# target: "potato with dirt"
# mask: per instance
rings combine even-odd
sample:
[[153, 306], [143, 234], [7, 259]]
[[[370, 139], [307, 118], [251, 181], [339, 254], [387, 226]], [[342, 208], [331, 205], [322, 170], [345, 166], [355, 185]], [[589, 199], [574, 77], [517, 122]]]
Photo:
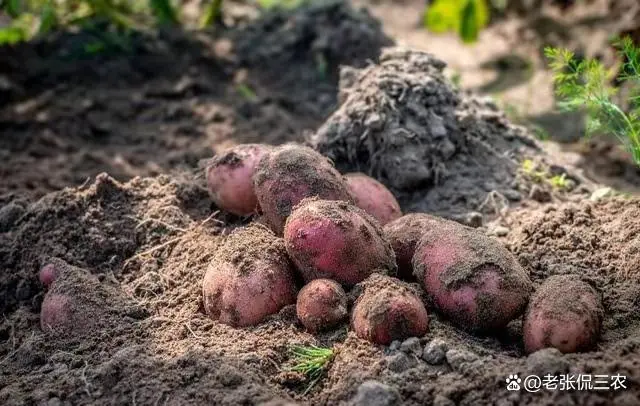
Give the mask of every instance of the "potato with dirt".
[[525, 315], [523, 330], [525, 352], [531, 353], [544, 348], [553, 347], [564, 353], [588, 351], [594, 348], [599, 336], [604, 312], [600, 297], [597, 291], [590, 285], [574, 275], [555, 275], [545, 280], [532, 297]]
[[427, 311], [416, 290], [410, 285], [389, 276], [374, 274], [356, 287], [362, 292], [355, 302], [351, 318], [351, 326], [357, 336], [377, 344], [387, 345], [396, 340], [401, 340], [411, 337], [420, 337], [427, 333], [429, 321]]
[[216, 205], [224, 210], [240, 216], [250, 215], [257, 211], [258, 203], [253, 184], [253, 177], [258, 163], [263, 156], [269, 153], [271, 146], [260, 144], [241, 144], [228, 149], [213, 158], [206, 169], [206, 177], [209, 194]]
[[306, 282], [325, 278], [334, 280], [346, 286], [351, 286], [360, 282], [375, 272], [383, 272], [395, 275], [396, 271], [395, 257], [390, 244], [383, 235], [382, 228], [377, 221], [361, 209], [347, 202], [310, 198], [304, 200], [297, 205], [287, 220], [284, 231], [285, 246], [289, 255]]
[[39, 273], [39, 279], [47, 289], [40, 310], [40, 325], [43, 332], [58, 338], [79, 337], [103, 331], [113, 332], [113, 329], [122, 324], [124, 320], [133, 320], [146, 316], [146, 312], [124, 295], [119, 288], [106, 282], [100, 282], [98, 278], [87, 270], [75, 267], [58, 258], [51, 258]]
[[390, 242], [394, 251], [398, 268], [398, 278], [408, 281], [415, 280], [412, 262], [416, 246], [420, 239], [427, 231], [432, 230], [443, 222], [447, 222], [447, 220], [424, 213], [410, 213], [401, 217], [386, 224], [383, 229], [385, 235]]
[[500, 243], [477, 230], [455, 223], [441, 223], [438, 227], [431, 229], [424, 234], [416, 248], [413, 260], [413, 265], [415, 276], [434, 302], [435, 307], [456, 325], [471, 332], [485, 333], [505, 327], [508, 323], [523, 314], [532, 290], [532, 284], [527, 274], [512, 254]]
[[255, 223], [245, 227], [234, 230], [216, 253], [205, 274], [203, 285], [204, 309], [211, 318], [225, 324], [235, 327], [240, 327], [257, 325], [267, 317], [281, 310], [284, 306], [295, 303], [297, 292], [294, 277], [294, 270], [286, 252], [283, 240], [274, 235], [267, 227]]
[[316, 279], [304, 286], [300, 291], [297, 298], [296, 309], [297, 317], [309, 332], [314, 333], [332, 328], [347, 318], [347, 296], [341, 285], [332, 280], [326, 279]]
[[254, 178], [255, 189], [258, 201], [266, 219], [277, 235], [282, 235], [284, 225], [294, 206], [305, 198], [312, 197], [328, 200], [338, 200], [352, 202], [353, 198], [349, 191], [344, 177], [337, 171], [329, 160], [310, 148], [292, 144], [288, 144], [277, 148], [262, 158], [258, 165]]
[[355, 205], [364, 210], [378, 220], [383, 225], [384, 225], [402, 216], [402, 212], [398, 202], [393, 194], [381, 183], [375, 179], [365, 174], [356, 172], [357, 173], [349, 173], [345, 175], [346, 181], [351, 193], [354, 197]]

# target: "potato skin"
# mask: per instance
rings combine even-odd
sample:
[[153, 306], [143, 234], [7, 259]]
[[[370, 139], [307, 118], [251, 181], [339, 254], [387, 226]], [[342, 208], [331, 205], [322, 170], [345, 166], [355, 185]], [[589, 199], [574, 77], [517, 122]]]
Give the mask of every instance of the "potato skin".
[[337, 171], [329, 160], [310, 148], [296, 145], [284, 145], [275, 149], [269, 154], [263, 157], [259, 163], [254, 178], [254, 184], [258, 201], [266, 219], [273, 230], [278, 235], [282, 235], [284, 225], [294, 206], [305, 198], [312, 197], [328, 200], [339, 200], [352, 202], [353, 198], [349, 191], [344, 177]]
[[39, 273], [39, 280], [45, 287], [49, 287], [55, 280], [58, 276], [59, 272], [55, 265], [50, 262], [42, 267]]
[[61, 330], [69, 330], [73, 328], [73, 301], [71, 297], [63, 294], [49, 293], [44, 298], [41, 306], [40, 321], [42, 331]]
[[412, 260], [414, 255], [416, 246], [422, 237], [427, 231], [437, 227], [442, 222], [447, 222], [447, 220], [424, 213], [410, 213], [401, 217], [386, 224], [383, 229], [385, 235], [391, 244], [395, 254], [398, 267], [398, 278], [408, 281], [414, 280]]
[[307, 330], [313, 333], [332, 328], [347, 318], [347, 296], [341, 285], [334, 281], [327, 279], [316, 279], [303, 287], [298, 294], [296, 308], [297, 316]]
[[377, 344], [387, 345], [396, 340], [401, 340], [410, 337], [420, 337], [427, 333], [429, 320], [426, 309], [419, 297], [408, 285], [394, 278], [383, 275], [375, 274], [363, 282], [363, 292], [358, 298], [354, 306], [351, 318], [351, 325], [357, 336]]
[[384, 238], [381, 226], [370, 216], [362, 210], [348, 203], [339, 201], [312, 199], [304, 199], [294, 210], [285, 225], [284, 238], [287, 252], [306, 282], [316, 279], [330, 278], [348, 287], [360, 282], [376, 271], [396, 274], [395, 258], [390, 243]]
[[297, 293], [294, 278], [294, 271], [286, 253], [283, 241], [264, 226], [251, 225], [247, 227], [234, 230], [214, 257], [207, 270], [203, 282], [204, 309], [211, 318], [225, 324], [236, 327], [252, 326], [260, 323], [268, 316], [277, 312], [284, 306], [295, 303]]
[[242, 144], [229, 149], [213, 159], [206, 169], [207, 184], [210, 195], [217, 206], [224, 210], [240, 216], [249, 215], [257, 211], [258, 201], [254, 190], [253, 177], [257, 164], [264, 155], [268, 154], [272, 147], [261, 144]]
[[435, 306], [455, 324], [466, 330], [484, 333], [505, 327], [509, 322], [522, 314], [526, 306], [532, 290], [531, 281], [514, 256], [497, 241], [472, 228], [453, 223], [443, 223], [438, 227], [425, 233], [416, 248], [413, 262], [414, 272], [418, 281], [433, 300]]
[[548, 278], [533, 295], [526, 312], [523, 326], [524, 344], [526, 353], [531, 353], [544, 348], [553, 347], [565, 353], [588, 351], [595, 347], [600, 331], [604, 312], [599, 295], [594, 288], [574, 275], [556, 275]]
[[355, 205], [374, 217], [379, 221], [382, 226], [402, 216], [402, 211], [394, 195], [381, 183], [375, 179], [362, 173], [349, 173], [344, 176], [351, 193], [354, 197]]

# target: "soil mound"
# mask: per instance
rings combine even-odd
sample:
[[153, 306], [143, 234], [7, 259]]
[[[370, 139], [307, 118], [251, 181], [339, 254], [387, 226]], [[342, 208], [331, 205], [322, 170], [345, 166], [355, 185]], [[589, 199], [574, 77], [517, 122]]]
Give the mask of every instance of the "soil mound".
[[[539, 144], [524, 128], [511, 124], [492, 102], [459, 92], [443, 75], [444, 63], [428, 53], [398, 49], [385, 49], [379, 63], [359, 70], [346, 66], [341, 73], [339, 98], [342, 104], [308, 140], [314, 147], [333, 160], [342, 171], [362, 171], [374, 176], [390, 187], [396, 193], [405, 211], [428, 212], [451, 217], [472, 211], [493, 210], [486, 198], [498, 195], [506, 202], [521, 200], [529, 195], [534, 183], [522, 176], [521, 169], [524, 159], [542, 161], [544, 166], [550, 166]], [[556, 166], [552, 170], [572, 180], [570, 190], [585, 182], [568, 169]], [[547, 193], [552, 194], [552, 190], [546, 185]]]

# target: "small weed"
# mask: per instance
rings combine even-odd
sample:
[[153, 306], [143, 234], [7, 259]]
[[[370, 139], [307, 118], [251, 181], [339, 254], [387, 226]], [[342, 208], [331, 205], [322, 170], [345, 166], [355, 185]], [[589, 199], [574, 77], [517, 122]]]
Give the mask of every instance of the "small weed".
[[554, 80], [556, 87], [556, 95], [561, 99], [559, 104], [562, 109], [569, 111], [586, 111], [588, 120], [587, 134], [598, 131], [602, 131], [616, 136], [627, 148], [631, 153], [636, 164], [640, 165], [640, 48], [636, 46], [630, 38], [625, 38], [614, 43], [624, 61], [622, 68], [623, 74], [617, 77], [623, 82], [628, 82], [632, 88], [627, 111], [614, 103], [612, 99], [619, 89], [610, 85], [615, 72], [606, 68], [597, 59], [576, 60], [573, 53], [568, 50], [549, 47], [544, 50], [549, 61], [549, 65], [554, 74]]
[[539, 168], [535, 162], [529, 159], [525, 159], [521, 164], [521, 172], [530, 179], [536, 183], [546, 183], [550, 185], [555, 189], [560, 190], [565, 190], [569, 188], [569, 181], [566, 177], [566, 174], [554, 175], [553, 176], [547, 171]]
[[566, 177], [566, 174], [563, 174], [559, 175], [555, 175], [548, 179], [548, 181], [551, 185], [554, 188], [560, 190], [564, 190], [568, 188], [568, 181]]
[[302, 395], [306, 395], [319, 381], [322, 377], [329, 363], [334, 358], [334, 350], [331, 348], [325, 348], [312, 345], [308, 346], [294, 346], [290, 349], [293, 356], [293, 366], [286, 369], [301, 373], [305, 375], [309, 382], [305, 390]]
[[242, 83], [236, 85], [236, 89], [241, 96], [247, 100], [253, 102], [257, 100], [258, 98], [257, 94], [255, 92], [251, 87], [246, 84]]

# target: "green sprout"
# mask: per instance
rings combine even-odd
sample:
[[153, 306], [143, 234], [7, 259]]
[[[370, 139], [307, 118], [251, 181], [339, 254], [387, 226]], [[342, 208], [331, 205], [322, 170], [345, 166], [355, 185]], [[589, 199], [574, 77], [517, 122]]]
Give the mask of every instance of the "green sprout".
[[624, 61], [622, 68], [622, 74], [617, 77], [623, 82], [628, 82], [631, 86], [631, 92], [628, 111], [624, 110], [611, 100], [619, 89], [610, 85], [614, 72], [605, 68], [600, 62], [594, 59], [586, 59], [578, 62], [571, 51], [549, 47], [545, 49], [545, 54], [549, 60], [549, 65], [554, 74], [554, 82], [556, 86], [556, 94], [561, 99], [559, 105], [565, 111], [584, 111], [587, 115], [587, 135], [591, 134], [597, 131], [601, 131], [614, 135], [631, 153], [636, 164], [640, 165], [640, 48], [636, 47], [630, 38], [625, 38], [614, 43]]
[[286, 370], [298, 372], [304, 374], [309, 382], [305, 390], [302, 395], [306, 395], [319, 381], [322, 377], [329, 363], [334, 358], [334, 350], [331, 348], [318, 347], [314, 345], [304, 346], [296, 346], [291, 347], [291, 352], [293, 356], [294, 365]]
[[566, 176], [564, 173], [560, 175], [555, 175], [548, 179], [548, 181], [551, 185], [553, 188], [561, 190], [567, 189], [569, 185]]

